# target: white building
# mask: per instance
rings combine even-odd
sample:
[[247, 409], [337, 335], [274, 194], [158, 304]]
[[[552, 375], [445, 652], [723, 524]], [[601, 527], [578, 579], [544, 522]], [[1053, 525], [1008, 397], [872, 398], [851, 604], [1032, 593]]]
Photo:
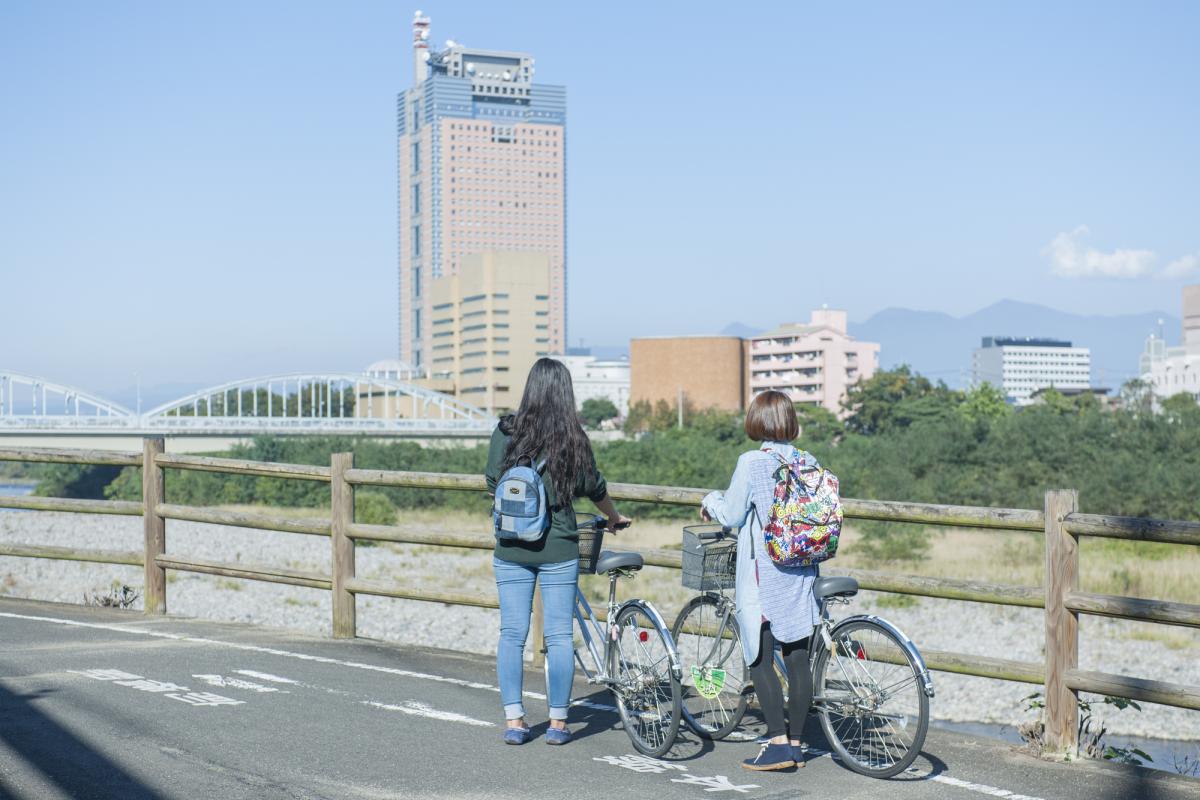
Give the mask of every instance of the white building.
[[1148, 338], [1145, 351], [1140, 360], [1140, 378], [1152, 387], [1155, 397], [1164, 398], [1187, 391], [1200, 400], [1200, 284], [1183, 287], [1183, 344], [1179, 347], [1169, 348], [1163, 338], [1153, 335]]
[[1051, 387], [1063, 390], [1085, 390], [1091, 387], [1090, 349], [1081, 347], [1073, 347], [1071, 342], [1061, 340], [1011, 337], [983, 337], [982, 346], [974, 351], [972, 381], [977, 386], [986, 382], [1001, 389], [1010, 402], [1016, 405], [1029, 405], [1035, 390]]
[[594, 398], [605, 398], [611, 401], [617, 408], [622, 418], [628, 414], [630, 390], [630, 364], [628, 359], [610, 360], [602, 360], [590, 355], [553, 355], [549, 357], [566, 364], [571, 374], [577, 404], [581, 408], [586, 400]]

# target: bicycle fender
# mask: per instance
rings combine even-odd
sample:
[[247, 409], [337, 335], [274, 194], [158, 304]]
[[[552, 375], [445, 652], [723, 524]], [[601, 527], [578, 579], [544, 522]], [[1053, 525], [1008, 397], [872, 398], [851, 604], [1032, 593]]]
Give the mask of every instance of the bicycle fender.
[[854, 622], [870, 622], [883, 628], [896, 637], [907, 654], [917, 666], [924, 693], [930, 698], [934, 698], [934, 688], [931, 675], [919, 651], [910, 638], [894, 625], [885, 619], [874, 615], [856, 615], [839, 620], [833, 627], [832, 633], [835, 637], [839, 629]]
[[637, 599], [631, 599], [622, 603], [613, 619], [615, 620], [625, 608], [634, 607], [641, 609], [654, 623], [662, 633], [667, 644], [672, 673], [677, 680], [682, 680], [682, 669], [680, 665], [677, 648], [670, 630], [656, 608], [651, 604], [645, 601]]

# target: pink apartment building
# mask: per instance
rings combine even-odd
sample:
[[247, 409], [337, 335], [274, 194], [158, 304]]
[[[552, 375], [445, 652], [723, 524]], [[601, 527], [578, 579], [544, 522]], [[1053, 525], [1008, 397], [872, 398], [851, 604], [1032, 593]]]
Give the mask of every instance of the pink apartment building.
[[750, 338], [749, 359], [749, 393], [751, 397], [770, 388], [784, 392], [796, 403], [819, 405], [839, 415], [843, 413], [842, 404], [848, 387], [859, 380], [871, 377], [878, 368], [880, 344], [858, 341], [847, 334], [847, 316], [845, 310], [813, 310], [809, 324], [786, 324]]
[[566, 343], [565, 156], [566, 88], [533, 82], [534, 60], [529, 54], [468, 48], [448, 41], [443, 51], [429, 49], [429, 19], [418, 14], [414, 22], [414, 85], [398, 98], [400, 357], [421, 371], [429, 369], [432, 357], [431, 287], [433, 279], [457, 274], [465, 256], [507, 251], [544, 253], [549, 261], [547, 352], [563, 352]]

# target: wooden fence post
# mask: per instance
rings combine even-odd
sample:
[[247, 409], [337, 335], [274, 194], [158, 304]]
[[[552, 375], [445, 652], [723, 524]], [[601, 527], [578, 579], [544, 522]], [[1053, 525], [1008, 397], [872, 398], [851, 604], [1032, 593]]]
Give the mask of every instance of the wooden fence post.
[[334, 453], [331, 460], [331, 518], [332, 570], [332, 633], [334, 638], [354, 638], [356, 634], [356, 618], [355, 595], [346, 589], [346, 583], [355, 576], [355, 541], [348, 536], [349, 528], [354, 519], [354, 487], [346, 481], [345, 472], [353, 467], [353, 453]]
[[1066, 686], [1066, 672], [1078, 667], [1078, 614], [1065, 607], [1065, 594], [1078, 589], [1078, 538], [1063, 529], [1063, 520], [1069, 514], [1078, 510], [1078, 493], [1073, 490], [1048, 491], [1045, 496], [1045, 742], [1048, 751], [1076, 755], [1078, 748], [1078, 694]]
[[545, 666], [544, 617], [540, 579], [540, 577], [535, 587], [530, 628], [533, 649], [532, 656], [532, 665], [536, 668], [541, 668]]
[[155, 462], [155, 457], [165, 452], [164, 438], [159, 437], [143, 438], [143, 511], [144, 533], [144, 586], [143, 590], [144, 610], [146, 614], [165, 614], [167, 609], [166, 594], [166, 570], [157, 563], [157, 558], [165, 554], [165, 520], [157, 511], [158, 506], [165, 502], [164, 470]]

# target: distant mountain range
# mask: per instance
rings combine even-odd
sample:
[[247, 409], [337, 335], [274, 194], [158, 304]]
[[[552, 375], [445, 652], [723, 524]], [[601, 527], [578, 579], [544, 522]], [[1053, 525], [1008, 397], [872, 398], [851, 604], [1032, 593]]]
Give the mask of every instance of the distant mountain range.
[[[1009, 300], [1003, 300], [962, 318], [939, 312], [892, 308], [883, 310], [861, 323], [851, 323], [849, 332], [857, 338], [881, 343], [880, 362], [883, 369], [908, 364], [916, 371], [930, 378], [943, 380], [952, 387], [961, 388], [969, 382], [973, 349], [979, 347], [983, 336], [1042, 337], [1064, 339], [1091, 350], [1093, 385], [1116, 389], [1126, 380], [1135, 377], [1147, 335], [1162, 329], [1169, 344], [1177, 344], [1180, 338], [1180, 318], [1163, 312], [1149, 312], [1111, 316], [1074, 314], [1039, 305]], [[760, 331], [735, 321], [720, 333], [727, 335], [749, 336]]]

